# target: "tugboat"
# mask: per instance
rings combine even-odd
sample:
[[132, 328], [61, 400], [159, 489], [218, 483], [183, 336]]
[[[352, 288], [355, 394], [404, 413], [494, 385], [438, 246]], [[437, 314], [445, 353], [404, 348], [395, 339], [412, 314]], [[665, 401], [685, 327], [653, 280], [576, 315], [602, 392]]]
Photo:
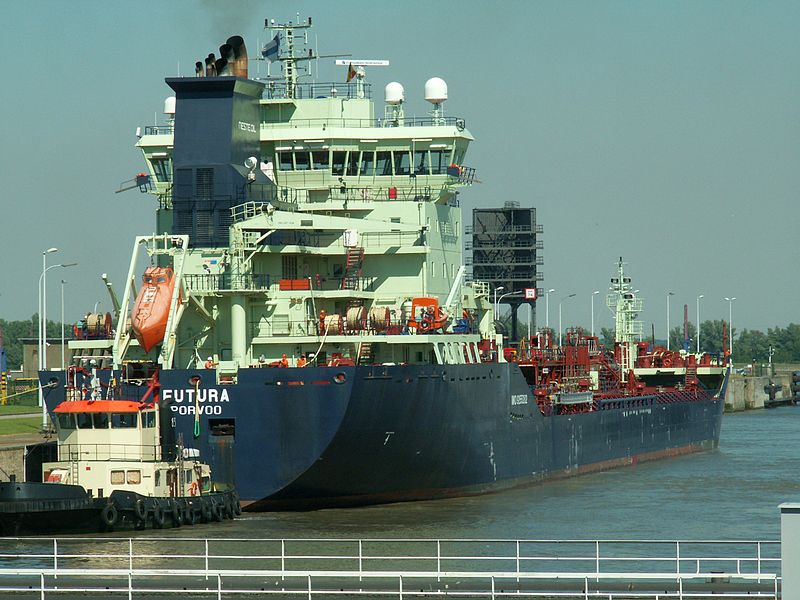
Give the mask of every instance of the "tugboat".
[[102, 399], [95, 388], [88, 400], [73, 387], [67, 395], [77, 399], [63, 401], [52, 411], [57, 433], [58, 461], [44, 463], [42, 482], [17, 482], [12, 475], [10, 481], [0, 483], [0, 534], [49, 533], [68, 531], [112, 531], [116, 528], [162, 528], [168, 523], [173, 527], [233, 518], [241, 512], [238, 495], [232, 488], [212, 483], [210, 467], [199, 460], [198, 452], [172, 443], [174, 436], [169, 427], [162, 427], [162, 417], [158, 401], [158, 381], [154, 377], [142, 401]]

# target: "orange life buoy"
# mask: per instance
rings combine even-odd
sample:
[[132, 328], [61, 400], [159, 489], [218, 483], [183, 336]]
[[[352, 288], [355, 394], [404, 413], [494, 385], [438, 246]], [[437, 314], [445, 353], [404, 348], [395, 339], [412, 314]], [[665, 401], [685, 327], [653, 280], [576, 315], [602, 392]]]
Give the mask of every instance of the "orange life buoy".
[[664, 358], [662, 361], [662, 365], [665, 367], [670, 367], [672, 366], [672, 362], [670, 358]]

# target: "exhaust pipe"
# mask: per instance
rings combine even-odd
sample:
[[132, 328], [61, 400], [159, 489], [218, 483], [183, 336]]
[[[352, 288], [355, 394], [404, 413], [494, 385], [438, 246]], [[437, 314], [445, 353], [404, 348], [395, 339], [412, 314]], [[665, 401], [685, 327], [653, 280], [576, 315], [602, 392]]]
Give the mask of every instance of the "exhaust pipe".
[[221, 77], [222, 76], [230, 76], [231, 72], [230, 71], [230, 67], [227, 60], [223, 58], [216, 59], [215, 65], [216, 75]]
[[248, 58], [245, 43], [241, 36], [231, 36], [225, 43], [232, 48], [234, 59], [232, 69], [232, 75], [243, 78], [248, 78]]
[[206, 70], [206, 77], [216, 77], [215, 59], [215, 55], [211, 52], [205, 60]]

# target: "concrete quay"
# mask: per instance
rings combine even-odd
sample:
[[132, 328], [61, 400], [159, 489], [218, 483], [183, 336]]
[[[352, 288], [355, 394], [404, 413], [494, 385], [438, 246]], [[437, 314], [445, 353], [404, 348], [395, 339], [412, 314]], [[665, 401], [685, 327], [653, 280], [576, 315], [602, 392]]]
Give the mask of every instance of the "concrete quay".
[[725, 412], [737, 412], [748, 410], [764, 408], [768, 395], [763, 389], [771, 382], [782, 385], [782, 389], [777, 393], [776, 398], [790, 398], [792, 394], [790, 388], [792, 377], [790, 372], [777, 371], [774, 376], [756, 376], [732, 375], [725, 397]]

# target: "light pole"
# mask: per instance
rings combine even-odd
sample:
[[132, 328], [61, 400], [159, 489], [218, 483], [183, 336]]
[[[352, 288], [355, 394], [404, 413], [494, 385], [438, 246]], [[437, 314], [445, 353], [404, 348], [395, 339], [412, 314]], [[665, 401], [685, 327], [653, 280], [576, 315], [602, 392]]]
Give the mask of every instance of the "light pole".
[[[727, 297], [723, 298], [729, 303], [729, 320], [728, 324], [729, 332], [729, 356], [732, 356], [733, 329], [732, 324], [732, 302], [736, 300], [736, 297]], [[728, 359], [732, 361], [732, 359]]]
[[702, 294], [697, 297], [697, 330], [696, 334], [697, 340], [697, 353], [700, 354], [700, 299], [705, 296]]
[[497, 295], [498, 291], [501, 291], [505, 289], [504, 286], [498, 286], [500, 287], [495, 287], [494, 292], [494, 313], [493, 311], [494, 317], [493, 321], [497, 321], [499, 316], [498, 313], [498, 302]]
[[595, 334], [594, 315], [594, 297], [601, 292], [598, 290], [592, 292], [591, 297], [591, 335], [593, 338]]
[[[48, 268], [46, 264], [47, 255], [59, 251], [55, 246], [42, 251], [42, 273], [39, 280], [37, 289], [38, 295], [38, 312], [39, 324], [38, 331], [39, 335], [38, 354], [38, 371], [43, 370], [45, 363], [44, 357], [46, 346], [46, 320], [45, 310], [43, 307], [42, 281]], [[39, 405], [43, 407], [43, 391], [39, 385]]]
[[670, 321], [669, 323], [670, 315], [670, 297], [674, 295], [674, 292], [669, 291], [667, 294], [666, 301], [667, 308], [666, 317], [666, 335], [667, 333], [666, 342], [666, 348], [669, 352], [670, 344]]
[[[39, 305], [42, 310], [42, 316], [46, 318], [46, 313], [44, 291], [46, 276], [46, 272], [54, 268], [64, 268], [78, 265], [78, 262], [66, 263], [48, 266], [45, 267], [40, 275], [38, 288], [39, 292]], [[46, 350], [47, 346], [46, 335], [46, 320], [40, 329], [40, 342], [39, 365], [39, 371], [46, 371]], [[43, 389], [40, 382], [39, 387], [39, 404], [42, 409], [42, 429], [44, 430], [47, 425], [47, 415], [46, 406], [43, 399]], [[50, 250], [56, 251], [55, 248]]]
[[64, 317], [64, 286], [67, 282], [63, 278], [61, 281], [61, 370], [65, 369], [65, 340]]
[[553, 289], [548, 289], [546, 292], [546, 328], [549, 329], [549, 294], [557, 290]]
[[562, 333], [563, 329], [562, 324], [562, 305], [563, 301], [569, 298], [576, 296], [576, 293], [573, 293], [563, 297], [559, 302], [559, 348], [562, 344]]

